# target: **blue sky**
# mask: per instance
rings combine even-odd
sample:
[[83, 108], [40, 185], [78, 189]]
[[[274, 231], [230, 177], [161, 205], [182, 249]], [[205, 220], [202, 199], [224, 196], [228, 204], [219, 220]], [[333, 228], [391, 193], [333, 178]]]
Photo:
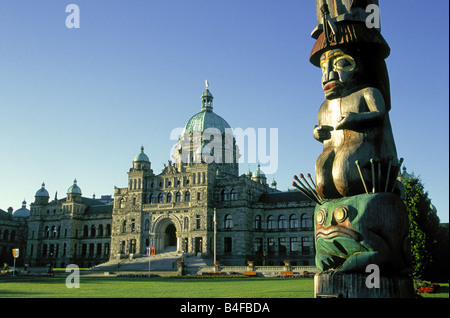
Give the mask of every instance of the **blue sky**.
[[[324, 98], [320, 82], [322, 73], [308, 62], [308, 57], [314, 42], [309, 34], [316, 25], [315, 1], [283, 0], [133, 0], [60, 0], [20, 1], [4, 0], [0, 6], [0, 209], [20, 208], [23, 198], [30, 205], [43, 180], [51, 196], [64, 197], [75, 177], [85, 196], [112, 194], [114, 186], [126, 187], [128, 170], [142, 144], [156, 174], [170, 158], [170, 150], [175, 141], [169, 139], [172, 129], [184, 126], [191, 116], [200, 110], [200, 98], [207, 78], [214, 98], [214, 111], [228, 121], [232, 127], [278, 129], [278, 168], [274, 176], [280, 190], [287, 190], [295, 173], [314, 173], [315, 161], [323, 146], [311, 137], [318, 109]], [[386, 60], [390, 76], [392, 100], [390, 115], [399, 156], [405, 158], [405, 166], [421, 178], [442, 222], [449, 222], [449, 111], [448, 0], [419, 1], [380, 1], [382, 33], [391, 47], [391, 56]], [[66, 5], [76, 3], [80, 9], [80, 29], [66, 29]], [[243, 163], [240, 172], [255, 171], [256, 163]]]

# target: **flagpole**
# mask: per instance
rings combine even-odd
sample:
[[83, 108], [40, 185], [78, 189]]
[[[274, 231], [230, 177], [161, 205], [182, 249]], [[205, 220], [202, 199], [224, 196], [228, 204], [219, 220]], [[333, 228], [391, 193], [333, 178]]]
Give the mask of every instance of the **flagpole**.
[[214, 220], [213, 218], [214, 226], [214, 273], [216, 273], [216, 267], [217, 269], [216, 262], [216, 227], [217, 223], [216, 218], [216, 208], [214, 208]]

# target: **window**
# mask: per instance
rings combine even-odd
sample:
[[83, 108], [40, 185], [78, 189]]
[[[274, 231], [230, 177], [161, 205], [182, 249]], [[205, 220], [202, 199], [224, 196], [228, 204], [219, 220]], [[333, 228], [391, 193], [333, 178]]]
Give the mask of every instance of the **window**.
[[83, 235], [84, 237], [88, 237], [88, 227], [89, 226], [85, 225], [83, 231]]
[[188, 190], [185, 194], [185, 201], [188, 202], [190, 201], [190, 193]]
[[201, 193], [199, 192], [197, 192], [197, 200], [201, 200]]
[[153, 194], [150, 194], [149, 196], [148, 203], [151, 203], [149, 204], [154, 203], [153, 200], [154, 202]]
[[290, 228], [293, 229], [298, 228], [299, 226], [299, 224], [297, 216], [294, 214], [293, 213], [290, 217], [289, 224], [290, 224]]
[[232, 238], [230, 237], [225, 237], [224, 240], [224, 253], [228, 254], [232, 253]]
[[255, 218], [255, 230], [261, 230], [261, 216], [259, 215], [258, 214]]
[[281, 229], [286, 229], [287, 227], [287, 221], [284, 215], [280, 215], [278, 219], [278, 228]]
[[228, 195], [225, 189], [224, 188], [221, 192], [221, 201], [227, 201], [228, 199]]
[[166, 197], [166, 202], [169, 203], [172, 201], [172, 194], [169, 192]]
[[189, 230], [189, 219], [190, 218], [186, 217], [184, 219], [184, 228], [185, 230]]
[[96, 233], [96, 230], [95, 225], [92, 225], [91, 228], [91, 237], [95, 237]]
[[297, 237], [291, 237], [290, 240], [290, 248], [291, 254], [293, 253], [297, 253], [298, 251], [298, 246]]
[[260, 253], [263, 251], [262, 240], [262, 238], [256, 238], [255, 247], [255, 252]]
[[181, 200], [181, 193], [178, 191], [176, 194], [175, 202], [176, 200], [176, 202], [180, 202]]
[[271, 215], [270, 215], [267, 220], [267, 229], [270, 230], [274, 229], [274, 217]]
[[233, 227], [233, 225], [232, 216], [229, 214], [225, 216], [225, 229], [232, 229]]
[[200, 215], [196, 215], [196, 229], [200, 229], [201, 227], [201, 220]]
[[111, 228], [110, 224], [107, 224], [106, 227], [106, 234], [107, 236], [111, 235]]
[[267, 239], [268, 247], [268, 253], [269, 255], [273, 255], [275, 252], [275, 239], [273, 238], [269, 238]]
[[130, 253], [136, 253], [136, 239], [131, 239], [130, 242]]
[[98, 234], [100, 237], [104, 235], [103, 230], [103, 226], [101, 223], [99, 226]]
[[312, 221], [310, 217], [307, 213], [303, 213], [301, 217], [301, 228], [304, 229], [311, 229], [312, 227]]
[[124, 220], [122, 224], [122, 233], [126, 233], [126, 220]]
[[302, 254], [305, 255], [309, 255], [310, 253], [310, 244], [309, 237], [303, 237], [301, 238], [302, 250]]
[[237, 191], [236, 189], [232, 189], [230, 193], [230, 200], [235, 201], [233, 200], [237, 200]]
[[163, 203], [163, 195], [164, 194], [160, 193], [158, 195], [158, 203]]
[[286, 238], [279, 238], [279, 255], [286, 255], [287, 248], [286, 245]]

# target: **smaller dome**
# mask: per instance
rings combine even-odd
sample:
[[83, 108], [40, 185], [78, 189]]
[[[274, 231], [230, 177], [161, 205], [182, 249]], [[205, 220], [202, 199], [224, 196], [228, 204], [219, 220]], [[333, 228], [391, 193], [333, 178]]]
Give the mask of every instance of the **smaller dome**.
[[49, 197], [49, 193], [48, 192], [45, 188], [45, 183], [42, 183], [42, 185], [41, 189], [40, 189], [36, 192], [35, 197]]
[[77, 181], [75, 178], [73, 185], [68, 189], [67, 194], [79, 194], [81, 195], [82, 193], [80, 187], [78, 187], [77, 182]]
[[144, 152], [144, 148], [145, 147], [141, 146], [141, 152], [134, 158], [134, 162], [150, 162], [149, 158], [148, 157]]
[[25, 199], [22, 203], [22, 208], [21, 208], [17, 210], [13, 213], [13, 217], [29, 217], [30, 213], [30, 209], [29, 211], [26, 207], [26, 202]]
[[256, 169], [252, 176], [254, 178], [265, 178], [265, 174], [260, 170], [260, 166], [258, 163], [257, 170]]

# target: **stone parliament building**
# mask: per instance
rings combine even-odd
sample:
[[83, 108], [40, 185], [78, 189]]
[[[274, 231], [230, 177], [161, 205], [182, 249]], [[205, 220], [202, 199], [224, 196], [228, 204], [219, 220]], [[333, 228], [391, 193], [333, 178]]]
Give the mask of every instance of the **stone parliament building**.
[[[214, 131], [225, 141], [229, 125], [223, 118], [213, 112], [213, 96], [207, 87], [201, 98], [201, 111], [193, 116], [185, 125], [173, 155], [174, 162], [169, 161], [160, 174], [155, 174], [151, 168], [151, 162], [142, 147], [132, 162], [132, 166], [128, 172], [128, 186], [124, 188], [114, 187], [114, 196], [103, 196], [99, 199], [83, 197], [81, 189], [75, 180], [68, 190], [65, 198], [51, 200], [44, 184], [35, 194], [35, 198], [28, 211], [25, 200], [21, 209], [4, 211], [0, 209], [0, 264], [13, 262], [11, 248], [21, 249], [17, 265], [42, 266], [49, 264], [60, 268], [74, 263], [81, 267], [90, 267], [104, 262], [146, 255], [148, 246], [154, 246], [157, 254], [170, 247], [180, 252], [212, 259], [214, 251], [214, 234], [217, 261], [225, 265], [245, 265], [250, 259], [257, 265], [279, 265], [288, 259], [294, 265], [314, 265], [314, 234], [312, 221], [315, 204], [297, 191], [279, 192], [274, 180], [269, 184], [259, 165], [256, 171], [239, 175], [238, 163], [239, 149], [233, 136], [222, 144], [222, 149], [211, 149], [200, 137], [209, 129]], [[208, 161], [205, 152], [215, 160]]]

